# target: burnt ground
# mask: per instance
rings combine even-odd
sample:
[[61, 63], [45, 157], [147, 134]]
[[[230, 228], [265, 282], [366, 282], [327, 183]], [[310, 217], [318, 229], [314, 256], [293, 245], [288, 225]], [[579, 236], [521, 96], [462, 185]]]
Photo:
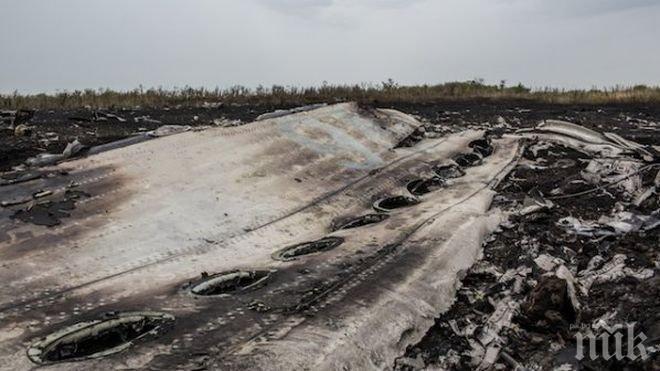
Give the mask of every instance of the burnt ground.
[[[635, 323], [635, 329], [644, 333], [650, 339], [644, 344], [657, 346], [660, 335], [660, 289], [658, 273], [660, 228], [597, 239], [578, 235], [560, 226], [559, 220], [567, 216], [594, 221], [619, 207], [625, 196], [614, 191], [609, 193], [595, 192], [584, 196], [553, 199], [554, 207], [524, 216], [515, 216], [484, 244], [484, 259], [467, 274], [452, 309], [437, 318], [435, 324], [418, 344], [410, 347], [395, 367], [401, 369], [415, 369], [424, 365], [450, 369], [471, 370], [476, 368], [472, 361], [470, 340], [486, 326], [486, 321], [495, 311], [496, 303], [502, 300], [517, 301], [521, 305], [510, 325], [500, 333], [506, 358], [501, 356], [493, 368], [513, 369], [517, 366], [549, 371], [567, 363], [578, 370], [660, 370], [660, 360], [657, 353], [643, 361], [615, 360], [576, 361], [576, 333], [601, 318], [607, 318], [608, 325]], [[494, 206], [512, 210], [523, 203], [526, 196], [535, 189], [547, 195], [559, 188], [567, 195], [591, 189], [589, 185], [577, 183], [589, 157], [583, 154], [557, 145], [534, 154], [527, 149], [522, 159], [533, 161], [543, 158], [546, 165], [559, 164], [560, 168], [532, 169], [520, 164], [498, 187]], [[596, 255], [609, 262], [617, 253], [626, 255], [626, 265], [634, 269], [650, 269], [656, 274], [648, 280], [628, 277], [593, 285], [586, 296], [579, 297], [582, 308], [577, 312], [572, 308], [563, 281], [548, 275], [534, 263], [534, 259], [543, 253], [558, 258], [582, 272]], [[514, 290], [515, 281], [504, 282], [495, 272], [514, 272], [522, 267], [528, 267], [530, 272], [522, 281], [519, 291]], [[629, 210], [646, 216], [658, 211], [660, 204], [657, 197]], [[475, 335], [471, 336], [462, 332], [471, 328]], [[646, 175], [647, 184], [653, 181]], [[649, 173], [655, 176], [657, 169]]]
[[[223, 125], [222, 120], [230, 122], [238, 120], [243, 123], [251, 122], [259, 115], [279, 109], [294, 108], [289, 105], [263, 105], [210, 104], [200, 107], [143, 108], [95, 110], [88, 108], [72, 110], [40, 110], [26, 113], [26, 117], [32, 116], [25, 124], [28, 130], [14, 129], [25, 120], [17, 120], [16, 125], [10, 126], [10, 119], [0, 120], [0, 171], [5, 171], [40, 153], [61, 153], [67, 144], [77, 139], [86, 146], [100, 145], [143, 132], [155, 129], [162, 125], [187, 125], [192, 126]], [[605, 129], [622, 133], [628, 138], [644, 144], [653, 144], [653, 130], [638, 130], [649, 122], [660, 122], [660, 105], [631, 104], [600, 106], [574, 105], [555, 105], [522, 101], [498, 102], [478, 100], [432, 104], [408, 104], [404, 103], [383, 105], [376, 102], [374, 106], [392, 108], [415, 115], [427, 121], [440, 131], [462, 128], [474, 125], [482, 126], [486, 123], [496, 124], [500, 116], [513, 127], [530, 127], [545, 119], [562, 119], [600, 130]], [[126, 121], [120, 122], [113, 114]]]
[[8, 119], [0, 123], [0, 171], [5, 171], [40, 153], [61, 153], [69, 143], [77, 139], [86, 146], [100, 145], [128, 137], [135, 134], [152, 130], [164, 125], [188, 125], [193, 127], [234, 124], [251, 122], [259, 115], [279, 109], [288, 109], [292, 106], [271, 106], [267, 105], [253, 106], [229, 105], [211, 105], [204, 107], [178, 107], [155, 109], [146, 108], [95, 110], [84, 108], [73, 110], [43, 110], [26, 112], [26, 116], [32, 116], [23, 125], [27, 126], [27, 131], [14, 129], [24, 121], [20, 119], [13, 126]]
[[[534, 143], [529, 143], [520, 163], [499, 186], [493, 207], [513, 211], [520, 208], [530, 194], [539, 193], [554, 203], [553, 207], [524, 215], [513, 214], [505, 225], [484, 244], [484, 258], [465, 276], [453, 307], [437, 318], [435, 324], [420, 342], [410, 347], [395, 363], [394, 368], [406, 370], [424, 368], [472, 370], [480, 366], [474, 363], [475, 344], [493, 327], [492, 319], [497, 318], [502, 301], [516, 308], [511, 323], [500, 331], [499, 356], [482, 369], [523, 369], [546, 370], [560, 369], [597, 370], [660, 370], [660, 358], [657, 351], [644, 360], [604, 358], [577, 360], [577, 332], [586, 333], [601, 318], [610, 326], [634, 324], [635, 334], [644, 333], [648, 338], [643, 344], [657, 347], [660, 336], [660, 295], [659, 266], [660, 227], [601, 237], [577, 235], [573, 230], [561, 226], [560, 219], [567, 217], [596, 222], [600, 218], [623, 210], [641, 215], [658, 215], [660, 204], [657, 194], [635, 207], [629, 195], [618, 189], [599, 190], [577, 196], [571, 195], [595, 189], [581, 176], [592, 157], [558, 145], [534, 148]], [[421, 107], [395, 107], [401, 110], [415, 113], [435, 122], [426, 126], [426, 132], [447, 130], [446, 126], [479, 127], [501, 132], [509, 132], [516, 128], [532, 126], [545, 119], [560, 119], [577, 123], [595, 130], [613, 132], [643, 144], [660, 145], [660, 132], [657, 127], [660, 117], [659, 107], [526, 107], [506, 108], [483, 105], [464, 107], [459, 105], [451, 108]], [[574, 273], [584, 272], [590, 263], [598, 262], [596, 269], [620, 254], [625, 256], [625, 265], [635, 271], [646, 270], [654, 274], [649, 278], [625, 276], [593, 284], [586, 295], [577, 295], [581, 308], [575, 309], [570, 301], [566, 282], [543, 270], [534, 260], [542, 254], [556, 258]], [[641, 173], [642, 187], [652, 186], [660, 168], [656, 165]], [[505, 280], [506, 272], [522, 275], [522, 279]], [[619, 330], [627, 347], [625, 331]]]
[[[581, 180], [581, 174], [590, 159], [588, 155], [556, 145], [534, 151], [527, 149], [519, 166], [501, 183], [493, 206], [509, 210], [520, 208], [530, 194], [539, 193], [552, 200], [555, 206], [524, 215], [513, 215], [505, 225], [484, 244], [484, 258], [464, 277], [454, 305], [446, 312], [438, 315], [435, 324], [420, 342], [410, 347], [392, 367], [400, 369], [435, 368], [468, 370], [477, 369], [473, 358], [475, 339], [493, 324], [487, 323], [502, 301], [515, 303], [515, 313], [509, 324], [500, 331], [499, 352], [487, 369], [553, 369], [568, 364], [574, 369], [589, 370], [613, 369], [642, 370], [660, 369], [657, 351], [645, 360], [576, 360], [576, 334], [600, 318], [606, 318], [608, 325], [634, 323], [648, 338], [646, 345], [657, 345], [660, 338], [660, 288], [658, 247], [660, 243], [660, 227], [597, 238], [578, 235], [558, 222], [568, 216], [585, 221], [597, 221], [601, 216], [624, 210], [643, 215], [657, 215], [660, 206], [657, 193], [638, 206], [632, 205], [628, 196], [616, 189], [601, 190], [574, 197], [565, 196], [594, 188]], [[8, 120], [0, 124], [0, 171], [5, 171], [40, 153], [61, 153], [67, 144], [77, 139], [86, 146], [103, 144], [165, 125], [188, 125], [192, 126], [235, 125], [252, 121], [260, 114], [291, 106], [210, 105], [206, 107], [174, 107], [167, 109], [148, 109], [144, 108], [95, 111], [90, 109], [38, 111], [26, 114], [27, 119], [20, 130], [10, 129]], [[567, 120], [599, 131], [610, 131], [643, 144], [660, 146], [660, 106], [631, 104], [599, 106], [543, 104], [523, 101], [513, 102], [468, 101], [437, 104], [395, 104], [385, 106], [415, 115], [426, 123], [417, 138], [438, 136], [468, 128], [487, 128], [496, 135], [535, 125], [545, 119]], [[579, 295], [580, 308], [575, 309], [570, 300], [565, 282], [542, 270], [534, 260], [542, 255], [552, 256], [576, 273], [582, 272], [600, 255], [600, 265], [624, 254], [626, 267], [637, 271], [645, 269], [655, 272], [650, 279], [627, 276], [593, 284], [586, 294]], [[642, 186], [650, 187], [659, 171], [656, 166], [642, 172]], [[504, 280], [505, 272], [517, 272], [522, 279]]]

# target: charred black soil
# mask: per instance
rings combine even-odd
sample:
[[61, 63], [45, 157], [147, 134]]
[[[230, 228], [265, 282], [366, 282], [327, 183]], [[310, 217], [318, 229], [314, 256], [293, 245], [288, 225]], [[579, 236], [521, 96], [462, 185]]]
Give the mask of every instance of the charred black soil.
[[[657, 346], [660, 335], [660, 298], [658, 286], [658, 247], [660, 243], [660, 227], [598, 237], [582, 235], [560, 223], [561, 218], [571, 217], [583, 221], [593, 221], [622, 209], [641, 215], [657, 215], [660, 205], [657, 197], [648, 199], [638, 206], [625, 202], [626, 196], [616, 189], [600, 190], [578, 196], [570, 196], [593, 189], [593, 185], [585, 184], [580, 175], [588, 164], [589, 156], [558, 145], [532, 151], [530, 144], [517, 168], [499, 185], [493, 207], [511, 210], [524, 204], [529, 195], [539, 191], [554, 203], [553, 207], [522, 215], [515, 214], [484, 245], [484, 258], [467, 273], [453, 306], [437, 318], [435, 324], [420, 342], [408, 348], [406, 353], [394, 364], [397, 369], [416, 369], [429, 366], [444, 369], [468, 370], [480, 368], [474, 361], [473, 355], [488, 348], [479, 341], [486, 338], [494, 325], [493, 320], [501, 318], [497, 312], [503, 302], [516, 308], [510, 325], [502, 329], [499, 355], [487, 369], [532, 369], [551, 370], [556, 368], [587, 370], [651, 370], [660, 368], [658, 353], [649, 354], [646, 359], [576, 359], [577, 347], [576, 334], [589, 328], [600, 319], [606, 321], [608, 326], [634, 324], [636, 334], [643, 333], [647, 336], [646, 346]], [[540, 257], [551, 257], [579, 275], [588, 270], [590, 264], [598, 268], [622, 255], [629, 272], [653, 272], [651, 278], [642, 278], [635, 274], [616, 277], [593, 284], [586, 294], [578, 294], [580, 308], [573, 308], [566, 282], [542, 269]], [[643, 186], [650, 186], [660, 167], [653, 167], [642, 176]], [[656, 145], [660, 140], [660, 135], [654, 131]]]
[[[448, 311], [438, 314], [435, 324], [420, 342], [408, 348], [393, 366], [400, 369], [415, 369], [427, 366], [449, 369], [476, 369], [473, 356], [476, 342], [485, 333], [502, 302], [517, 303], [510, 324], [499, 332], [501, 351], [490, 367], [497, 370], [524, 367], [535, 369], [551, 369], [567, 364], [586, 370], [611, 369], [647, 370], [660, 368], [658, 352], [643, 360], [575, 360], [576, 333], [599, 319], [606, 319], [609, 324], [634, 324], [656, 347], [660, 334], [660, 295], [658, 283], [660, 234], [659, 227], [596, 237], [577, 234], [559, 221], [568, 217], [587, 222], [624, 210], [641, 215], [657, 215], [660, 204], [656, 194], [637, 206], [617, 189], [595, 189], [580, 176], [591, 159], [588, 155], [559, 146], [535, 147], [530, 143], [518, 167], [499, 185], [493, 206], [508, 210], [519, 209], [532, 195], [539, 194], [552, 201], [553, 206], [522, 215], [514, 215], [484, 245], [484, 257], [464, 277], [455, 302]], [[17, 114], [21, 122], [0, 122], [0, 170], [7, 170], [40, 153], [61, 153], [68, 143], [78, 140], [87, 147], [107, 143], [166, 125], [213, 126], [231, 126], [249, 122], [261, 114], [290, 106], [215, 105], [207, 107], [175, 107], [168, 109], [123, 109], [96, 111], [89, 109], [39, 111]], [[635, 104], [595, 106], [589, 105], [562, 105], [517, 101], [499, 102], [477, 100], [434, 104], [395, 104], [386, 106], [417, 116], [426, 124], [401, 146], [411, 146], [424, 137], [436, 137], [471, 128], [485, 129], [495, 136], [534, 126], [545, 119], [566, 120], [599, 131], [609, 131], [646, 145], [660, 145], [660, 106]], [[575, 308], [566, 284], [540, 267], [537, 259], [549, 256], [576, 273], [605, 266], [622, 255], [627, 268], [634, 272], [651, 271], [654, 275], [645, 279], [634, 275], [593, 283], [588, 292], [579, 296], [580, 308]], [[16, 217], [56, 224], [75, 204], [44, 204], [44, 210], [32, 208]], [[651, 167], [642, 172], [642, 187], [650, 187], [660, 168]], [[441, 179], [460, 177], [460, 171], [450, 167], [436, 169]], [[382, 220], [369, 218], [349, 222], [341, 228], [357, 227]], [[310, 253], [327, 249], [330, 245], [299, 251]], [[11, 175], [4, 174], [2, 182], [13, 183]]]

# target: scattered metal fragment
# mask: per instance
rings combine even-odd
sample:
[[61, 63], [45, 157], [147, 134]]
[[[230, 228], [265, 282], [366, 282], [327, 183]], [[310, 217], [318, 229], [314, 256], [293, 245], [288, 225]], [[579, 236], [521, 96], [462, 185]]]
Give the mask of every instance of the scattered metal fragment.
[[525, 215], [529, 214], [545, 209], [551, 209], [555, 204], [551, 201], [546, 199], [542, 193], [537, 188], [533, 188], [526, 196], [523, 202], [522, 208], [518, 212], [519, 215]]
[[524, 136], [549, 141], [557, 142], [586, 153], [599, 155], [608, 158], [615, 158], [625, 155], [637, 155], [647, 162], [652, 162], [660, 158], [658, 151], [649, 146], [643, 146], [637, 143], [625, 139], [613, 133], [600, 133], [590, 129], [566, 121], [550, 120], [542, 121], [535, 129], [522, 129], [517, 132]]
[[147, 116], [138, 116], [133, 119], [135, 123], [144, 123], [160, 125], [163, 123], [159, 120], [153, 119], [151, 117]]
[[33, 194], [33, 198], [37, 199], [38, 198], [46, 197], [47, 196], [52, 195], [53, 192], [50, 190], [42, 190]]
[[86, 148], [84, 145], [82, 145], [77, 139], [67, 145], [62, 154], [49, 154], [51, 153], [40, 154], [34, 157], [27, 159], [26, 162], [27, 165], [36, 167], [43, 166], [52, 165], [58, 162], [63, 161], [72, 157], [76, 155]]
[[477, 370], [485, 370], [490, 369], [497, 359], [501, 350], [500, 333], [503, 329], [510, 326], [514, 315], [518, 310], [520, 303], [514, 300], [510, 297], [506, 297], [492, 304], [495, 309], [474, 339], [467, 339], [472, 347], [471, 355], [473, 358], [473, 364]]
[[114, 120], [123, 123], [127, 121], [126, 119], [122, 117], [115, 114], [103, 112], [101, 111], [94, 111], [93, 113], [93, 117], [95, 121], [101, 121]]
[[620, 212], [610, 216], [602, 216], [597, 222], [591, 221], [582, 221], [574, 217], [564, 217], [559, 220], [557, 224], [578, 235], [593, 237], [611, 236], [640, 231], [647, 231], [655, 228], [660, 225], [660, 220], [657, 216], [649, 215], [641, 215], [630, 212]]
[[[626, 277], [633, 277], [641, 280], [653, 277], [654, 273], [653, 269], [633, 269], [626, 266], [627, 255], [621, 254], [617, 254], [609, 261], [605, 263], [598, 269], [599, 262], [592, 262], [589, 268], [578, 273], [578, 277], [581, 288], [585, 296], [593, 285], [617, 280]], [[602, 262], [602, 258], [599, 258], [600, 262]]]
[[639, 172], [642, 165], [641, 163], [634, 161], [606, 159], [593, 159], [581, 173], [582, 178], [592, 185], [607, 184], [613, 184], [622, 191], [627, 193], [630, 196], [637, 193], [642, 186], [641, 178]]

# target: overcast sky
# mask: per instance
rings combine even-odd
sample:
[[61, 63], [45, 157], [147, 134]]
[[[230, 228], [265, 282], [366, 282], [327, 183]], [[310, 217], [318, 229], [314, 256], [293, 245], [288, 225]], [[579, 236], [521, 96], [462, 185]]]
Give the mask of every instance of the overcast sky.
[[432, 83], [483, 78], [489, 83], [504, 79], [511, 83], [521, 82], [534, 87], [549, 86], [566, 88], [639, 84], [660, 84], [660, 0], [0, 0], [0, 92], [48, 92], [86, 88], [130, 89], [139, 86], [156, 87], [256, 85], [318, 85], [325, 81], [332, 83], [378, 82], [391, 78], [402, 84]]

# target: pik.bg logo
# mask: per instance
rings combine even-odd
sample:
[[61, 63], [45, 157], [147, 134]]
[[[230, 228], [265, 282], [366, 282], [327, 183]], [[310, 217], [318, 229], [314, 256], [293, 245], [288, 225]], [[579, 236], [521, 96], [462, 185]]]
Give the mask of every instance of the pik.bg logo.
[[[635, 323], [623, 325], [615, 325], [611, 327], [603, 322], [598, 322], [593, 329], [589, 328], [584, 331], [580, 331], [576, 333], [577, 348], [576, 359], [581, 360], [587, 357], [592, 360], [603, 359], [607, 361], [614, 357], [617, 360], [622, 360], [626, 358], [633, 361], [638, 360], [645, 360], [649, 358], [648, 350], [644, 342], [648, 337], [642, 332], [635, 332]], [[588, 354], [585, 354], [585, 346], [588, 347]]]

